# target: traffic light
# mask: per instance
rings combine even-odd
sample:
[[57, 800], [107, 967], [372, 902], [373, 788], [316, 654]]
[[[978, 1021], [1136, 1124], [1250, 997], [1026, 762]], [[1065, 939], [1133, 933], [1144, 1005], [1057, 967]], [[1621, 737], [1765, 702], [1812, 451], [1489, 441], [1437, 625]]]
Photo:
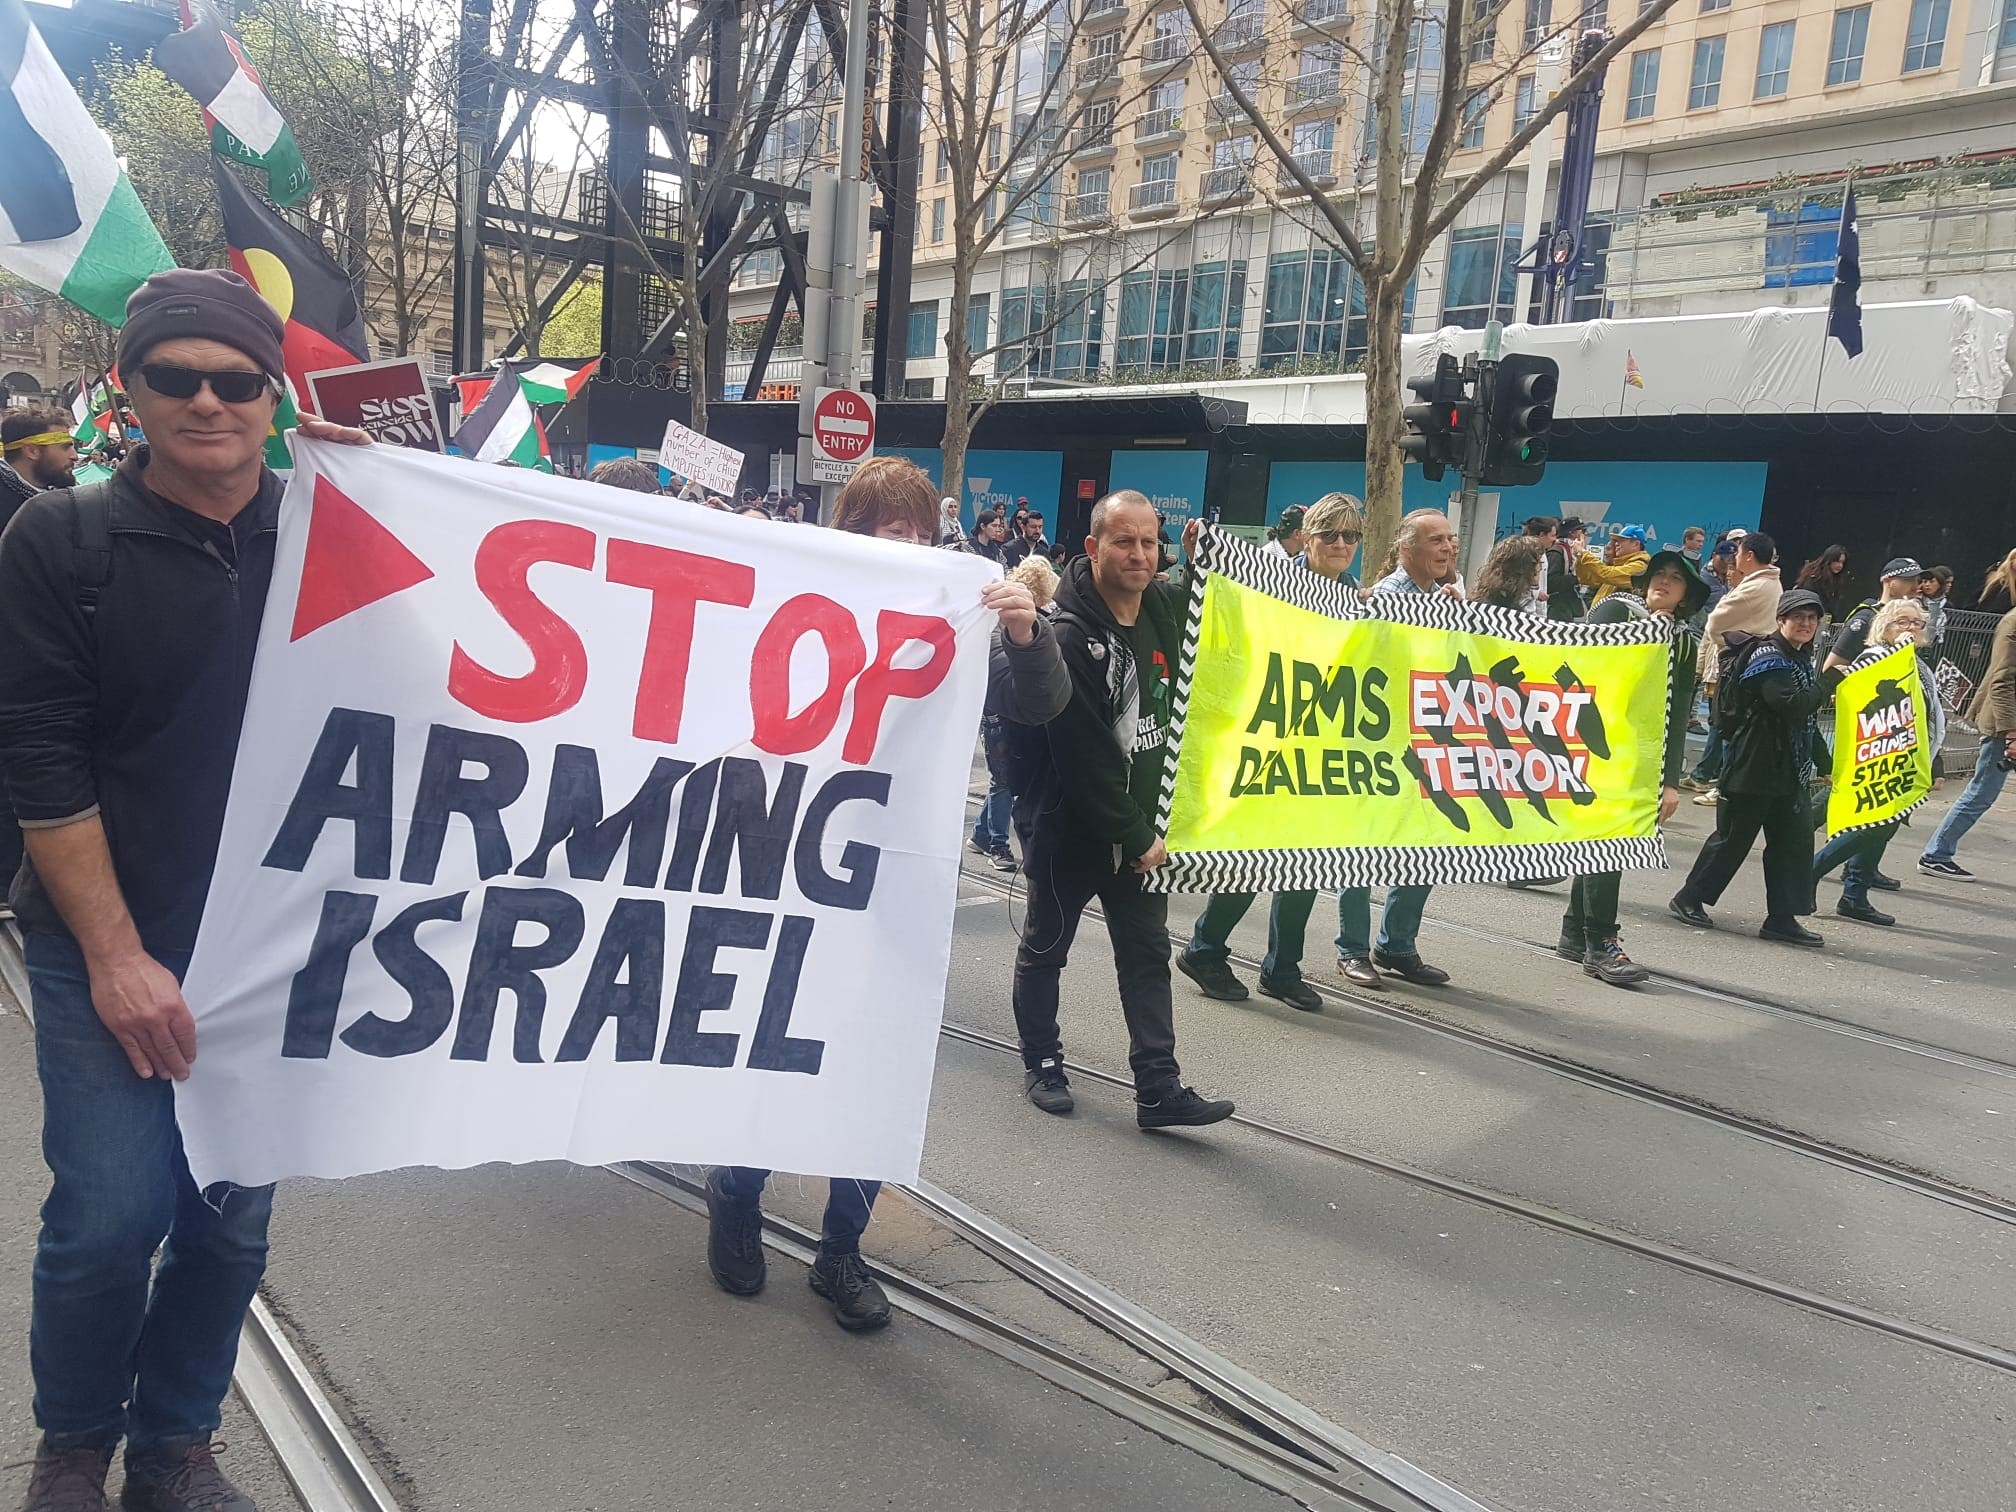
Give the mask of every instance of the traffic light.
[[1423, 402], [1405, 407], [1403, 418], [1409, 432], [1399, 444], [1406, 460], [1419, 462], [1427, 480], [1441, 480], [1447, 467], [1464, 467], [1474, 408], [1457, 358], [1446, 353], [1439, 356], [1434, 375], [1407, 380], [1407, 387]]
[[1539, 481], [1545, 470], [1560, 366], [1553, 358], [1518, 353], [1505, 355], [1497, 364], [1491, 396], [1484, 462], [1478, 478], [1482, 484], [1504, 486], [1530, 485]]

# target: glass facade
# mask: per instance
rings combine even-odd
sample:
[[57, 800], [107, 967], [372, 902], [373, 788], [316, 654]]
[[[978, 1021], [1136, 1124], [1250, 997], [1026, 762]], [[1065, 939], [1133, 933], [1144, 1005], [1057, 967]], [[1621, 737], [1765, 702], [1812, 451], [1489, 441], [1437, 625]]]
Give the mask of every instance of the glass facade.
[[1500, 226], [1456, 230], [1451, 233], [1442, 318], [1444, 324], [1479, 330], [1494, 316], [1503, 318], [1512, 311], [1516, 295], [1516, 264], [1520, 249], [1521, 228]]

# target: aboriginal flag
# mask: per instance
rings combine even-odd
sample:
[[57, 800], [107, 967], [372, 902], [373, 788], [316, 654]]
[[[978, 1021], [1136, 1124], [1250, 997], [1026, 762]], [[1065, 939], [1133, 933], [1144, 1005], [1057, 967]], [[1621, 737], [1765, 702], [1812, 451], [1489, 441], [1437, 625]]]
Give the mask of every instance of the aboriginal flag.
[[366, 334], [354, 288], [346, 271], [325, 253], [318, 241], [289, 224], [273, 208], [247, 190], [222, 162], [213, 164], [222, 209], [230, 266], [260, 290], [286, 322], [284, 348], [287, 376], [305, 393], [307, 375], [367, 360]]

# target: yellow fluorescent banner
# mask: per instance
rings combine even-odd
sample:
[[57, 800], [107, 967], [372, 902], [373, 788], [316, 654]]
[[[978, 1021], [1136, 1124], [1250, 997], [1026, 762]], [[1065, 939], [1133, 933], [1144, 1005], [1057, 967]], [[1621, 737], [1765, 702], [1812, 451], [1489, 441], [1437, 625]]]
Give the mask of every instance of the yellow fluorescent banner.
[[1916, 649], [1909, 644], [1868, 654], [1851, 664], [1836, 689], [1833, 784], [1828, 798], [1827, 827], [1829, 835], [1897, 822], [1930, 795], [1932, 776], [1924, 691]]
[[[1219, 558], [1193, 610], [1188, 682], [1166, 811], [1172, 885], [1237, 890], [1381, 883], [1475, 881], [1664, 865], [1656, 833], [1670, 656], [1664, 628], [1651, 620], [1599, 626], [1565, 625], [1431, 595], [1381, 596], [1363, 604], [1295, 567], [1262, 564], [1256, 554], [1216, 544]], [[1273, 596], [1260, 582], [1303, 601]]]

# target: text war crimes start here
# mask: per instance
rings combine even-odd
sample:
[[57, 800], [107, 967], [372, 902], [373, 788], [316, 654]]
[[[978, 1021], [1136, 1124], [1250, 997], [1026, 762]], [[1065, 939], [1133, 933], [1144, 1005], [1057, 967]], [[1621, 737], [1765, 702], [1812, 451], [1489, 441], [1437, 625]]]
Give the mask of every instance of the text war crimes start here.
[[[867, 910], [882, 852], [858, 833], [891, 800], [891, 774], [869, 768], [891, 700], [926, 698], [949, 673], [956, 633], [943, 618], [882, 610], [872, 654], [849, 609], [811, 593], [782, 602], [756, 638], [747, 673], [752, 745], [774, 759], [820, 748], [852, 710], [833, 765], [732, 756], [697, 762], [659, 755], [638, 787], [611, 810], [595, 748], [556, 744], [542, 796], [532, 781], [533, 752], [510, 735], [433, 723], [422, 736], [382, 711], [331, 708], [262, 865], [302, 873], [327, 828], [350, 841], [346, 868], [361, 884], [395, 877], [395, 812], [411, 814], [397, 858], [398, 883], [434, 887], [455, 818], [465, 821], [474, 866], [447, 869], [479, 880], [571, 878], [572, 889], [506, 884], [434, 894], [381, 917], [382, 893], [365, 887], [326, 890], [313, 942], [289, 989], [282, 1055], [326, 1059], [337, 1046], [379, 1058], [421, 1054], [453, 1030], [450, 1059], [486, 1061], [503, 995], [516, 999], [510, 1052], [518, 1062], [542, 1062], [549, 972], [589, 950], [587, 973], [551, 1059], [586, 1061], [609, 1026], [614, 1060], [818, 1074], [824, 1045], [788, 1032], [815, 919], [810, 913], [692, 904], [682, 941], [668, 941], [667, 901], [635, 891], [724, 896], [776, 905], [789, 881], [813, 909]], [[597, 549], [593, 532], [551, 522], [516, 522], [495, 528], [475, 553], [477, 587], [533, 655], [529, 672], [501, 676], [455, 646], [446, 689], [458, 703], [496, 722], [531, 725], [572, 708], [585, 690], [589, 658], [580, 633], [526, 586], [530, 567], [553, 562], [592, 571]], [[642, 742], [677, 744], [701, 605], [746, 610], [755, 596], [751, 566], [639, 543], [610, 540], [605, 577], [653, 596], [631, 732]], [[722, 952], [770, 952], [758, 1023], [749, 1037], [702, 1028], [708, 1015], [731, 1008], [738, 976], [723, 968]], [[378, 968], [409, 1000], [404, 1018], [363, 1015], [336, 1031], [356, 952], [368, 939]], [[421, 938], [424, 925], [475, 921], [461, 990]], [[505, 818], [520, 802], [542, 806], [537, 842], [514, 856]], [[425, 738], [411, 793], [395, 792], [397, 742]], [[798, 657], [798, 673], [824, 684], [794, 712], [793, 654], [810, 639], [824, 654]], [[726, 681], [710, 666], [704, 696], [717, 698]]]

